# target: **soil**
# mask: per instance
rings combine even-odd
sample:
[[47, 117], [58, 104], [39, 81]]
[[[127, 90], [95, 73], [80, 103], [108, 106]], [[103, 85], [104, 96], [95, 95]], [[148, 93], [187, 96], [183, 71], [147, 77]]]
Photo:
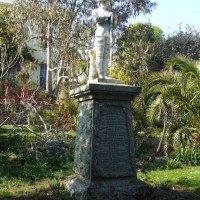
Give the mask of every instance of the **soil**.
[[[149, 194], [147, 198], [140, 199], [143, 200], [200, 200], [200, 196], [198, 196], [193, 193], [179, 189], [175, 189], [175, 190], [167, 188], [152, 188], [151, 193], [152, 194]], [[55, 196], [44, 195], [40, 196], [23, 197], [13, 198], [6, 199], [9, 200], [50, 200], [59, 199], [64, 200], [65, 198], [63, 198], [63, 194], [62, 193], [62, 198], [59, 198], [59, 194]], [[66, 199], [66, 200], [70, 200], [72, 198], [66, 197]], [[69, 195], [65, 195], [67, 196]], [[138, 200], [140, 200], [139, 198]]]

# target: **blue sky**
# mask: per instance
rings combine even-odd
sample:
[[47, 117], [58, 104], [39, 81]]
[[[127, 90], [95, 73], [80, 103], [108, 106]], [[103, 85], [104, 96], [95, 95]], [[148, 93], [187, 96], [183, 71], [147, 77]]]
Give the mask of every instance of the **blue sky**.
[[152, 1], [157, 3], [157, 7], [154, 9], [150, 15], [144, 15], [146, 16], [141, 15], [134, 19], [131, 19], [130, 23], [142, 22], [146, 22], [150, 21], [152, 24], [157, 26], [161, 28], [165, 34], [168, 34], [173, 32], [174, 31], [179, 29], [179, 24], [182, 23], [182, 26], [183, 30], [186, 26], [186, 24], [187, 24], [196, 28], [200, 31], [200, 0], [152, 0]]

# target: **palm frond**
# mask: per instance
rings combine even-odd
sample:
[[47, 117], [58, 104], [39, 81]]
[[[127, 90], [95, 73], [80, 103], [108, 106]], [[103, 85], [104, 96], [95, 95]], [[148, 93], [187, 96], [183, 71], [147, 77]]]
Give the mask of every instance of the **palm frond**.
[[198, 62], [194, 61], [189, 58], [184, 56], [178, 55], [179, 56], [171, 57], [167, 62], [167, 66], [169, 67], [174, 66], [178, 66], [181, 71], [182, 77], [182, 79], [188, 80], [186, 79], [190, 78], [194, 80], [195, 80], [196, 84], [198, 84], [199, 87], [200, 85], [200, 70], [198, 66]]
[[147, 109], [146, 114], [147, 119], [150, 123], [154, 123], [153, 122], [155, 119], [158, 120], [161, 118], [162, 112], [163, 102], [163, 98], [161, 94], [157, 96], [151, 103]]

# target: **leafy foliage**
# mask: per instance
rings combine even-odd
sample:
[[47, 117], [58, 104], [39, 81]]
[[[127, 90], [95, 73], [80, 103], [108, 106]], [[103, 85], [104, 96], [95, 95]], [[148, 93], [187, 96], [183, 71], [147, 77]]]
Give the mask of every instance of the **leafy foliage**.
[[[168, 69], [164, 71], [159, 72], [150, 74], [146, 80], [146, 87], [144, 87], [143, 92], [136, 101], [139, 101], [138, 107], [135, 106], [135, 109], [145, 113], [146, 117], [141, 122], [141, 118], [137, 119], [136, 128], [142, 128], [143, 131], [148, 133], [149, 129], [151, 133], [155, 133], [156, 128], [163, 130], [166, 121], [165, 138], [163, 142], [167, 149], [166, 154], [170, 152], [178, 144], [182, 144], [199, 145], [199, 123], [200, 103], [198, 98], [199, 94], [200, 87], [199, 82], [200, 74], [198, 64], [199, 63], [183, 56], [177, 56], [171, 58], [168, 62]], [[143, 124], [138, 127], [137, 123]], [[167, 112], [167, 122], [165, 118]], [[165, 108], [165, 111], [162, 109]]]
[[194, 60], [198, 60], [200, 55], [199, 53], [200, 51], [200, 34], [199, 30], [192, 28], [194, 27], [187, 26], [185, 30], [182, 30], [181, 26], [180, 25], [179, 31], [174, 32], [173, 34], [168, 36], [165, 42], [164, 47], [165, 45], [164, 53], [168, 58], [173, 55], [184, 55]]
[[159, 57], [156, 58], [155, 45], [155, 43], [159, 43], [158, 42], [163, 40], [162, 35], [162, 30], [157, 27], [150, 24], [145, 24], [137, 23], [139, 24], [134, 24], [129, 26], [125, 31], [121, 38], [118, 41], [118, 48], [116, 56], [116, 60], [117, 66], [119, 66], [118, 70], [124, 71], [124, 73], [128, 74], [129, 83], [138, 82], [140, 79], [140, 77], [144, 77], [149, 71], [152, 71], [159, 67], [160, 63], [159, 62]]
[[22, 199], [25, 194], [27, 199], [33, 199], [46, 198], [47, 195], [49, 199], [71, 199], [69, 194], [65, 191], [64, 182], [66, 176], [72, 174], [73, 146], [73, 137], [62, 136], [62, 142], [54, 141], [47, 143], [40, 138], [34, 135], [26, 129], [12, 126], [4, 126], [0, 128], [0, 195], [0, 199], [4, 199], [9, 197], [12, 199]]
[[9, 24], [9, 16], [10, 18], [9, 12], [6, 6], [2, 6], [1, 4], [0, 11], [0, 81], [5, 76], [8, 71], [9, 68], [15, 65], [18, 60], [17, 46], [15, 41], [13, 39], [13, 33], [11, 29], [11, 24]]
[[64, 104], [60, 102], [57, 105], [55, 100], [47, 96], [44, 92], [37, 89], [34, 84], [28, 83], [22, 81], [19, 86], [15, 86], [8, 82], [3, 82], [2, 95], [0, 101], [1, 112], [0, 119], [1, 125], [8, 124], [19, 125], [24, 126], [30, 130], [35, 134], [43, 138], [45, 134], [45, 138], [48, 140], [52, 138], [52, 137], [56, 137], [61, 133], [75, 129], [75, 125], [76, 115], [75, 109], [76, 105], [69, 97], [70, 101], [66, 98], [62, 99], [64, 102]]
[[171, 57], [177, 55], [183, 55], [195, 60], [199, 60], [200, 44], [200, 35], [199, 31], [193, 28], [188, 26], [184, 32], [180, 27], [179, 31], [173, 33], [173, 34], [166, 36], [163, 34], [162, 30], [157, 27], [150, 24], [151, 23], [143, 24], [139, 23], [137, 24], [133, 24], [126, 28], [125, 29], [123, 34], [118, 40], [118, 46], [117, 51], [115, 56], [117, 68], [112, 71], [113, 76], [120, 79], [125, 81], [125, 83], [134, 84], [143, 84], [144, 77], [148, 74], [154, 72], [164, 69], [166, 61]]
[[[11, 126], [4, 128], [0, 128], [0, 142], [4, 148], [0, 151], [1, 162], [0, 163], [0, 182], [4, 179], [8, 180], [14, 178], [19, 178], [25, 180], [25, 181], [31, 178], [35, 180], [44, 178], [51, 177], [53, 171], [66, 170], [71, 169], [71, 166], [73, 158], [73, 137], [67, 137], [67, 133], [65, 136], [59, 136], [63, 138], [59, 141], [54, 140], [47, 142], [39, 137], [32, 135], [32, 133], [23, 128], [15, 128]], [[5, 133], [7, 129], [9, 132]]]
[[6, 7], [3, 7], [0, 11], [0, 43], [1, 49], [4, 48], [6, 48], [7, 49], [9, 54], [8, 56], [11, 56], [16, 53], [16, 45], [13, 40], [13, 34], [10, 29], [11, 29], [10, 25], [8, 24], [9, 12]]
[[[13, 28], [16, 34], [15, 38], [21, 48], [29, 41], [34, 39], [39, 45], [47, 51], [47, 91], [52, 93], [53, 84], [52, 77], [56, 86], [55, 92], [58, 92], [59, 84], [65, 80], [69, 82], [77, 80], [79, 76], [86, 73], [87, 65], [85, 57], [85, 49], [91, 48], [92, 40], [92, 36], [94, 36], [94, 27], [91, 20], [89, 20], [92, 10], [96, 5], [96, 1], [92, 0], [82, 0], [74, 1], [76, 0], [49, 1], [51, 0], [39, 1], [30, 0], [28, 1], [17, 1], [12, 10], [13, 15], [12, 22], [14, 24]], [[133, 15], [137, 15], [140, 13], [150, 13], [155, 4], [148, 0], [131, 0], [127, 1], [123, 0], [124, 1], [113, 1], [111, 7], [116, 16], [117, 22], [122, 25], [122, 24], [126, 23], [128, 18]], [[120, 30], [123, 26], [118, 26]]]
[[172, 162], [181, 163], [178, 165], [182, 164], [180, 165], [195, 166], [199, 166], [200, 164], [200, 147], [198, 146], [189, 146], [185, 145], [178, 148], [177, 149], [175, 153], [175, 158], [170, 161]]

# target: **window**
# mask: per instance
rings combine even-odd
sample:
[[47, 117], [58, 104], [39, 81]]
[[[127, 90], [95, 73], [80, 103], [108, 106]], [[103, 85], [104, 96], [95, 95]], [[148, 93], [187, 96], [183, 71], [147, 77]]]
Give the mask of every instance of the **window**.
[[46, 88], [46, 80], [47, 68], [46, 64], [41, 64], [40, 67], [40, 87], [45, 90]]
[[21, 70], [21, 66], [20, 65], [16, 65], [12, 67], [8, 70], [8, 78], [11, 82], [16, 83], [17, 83], [17, 78], [16, 80], [17, 73]]

